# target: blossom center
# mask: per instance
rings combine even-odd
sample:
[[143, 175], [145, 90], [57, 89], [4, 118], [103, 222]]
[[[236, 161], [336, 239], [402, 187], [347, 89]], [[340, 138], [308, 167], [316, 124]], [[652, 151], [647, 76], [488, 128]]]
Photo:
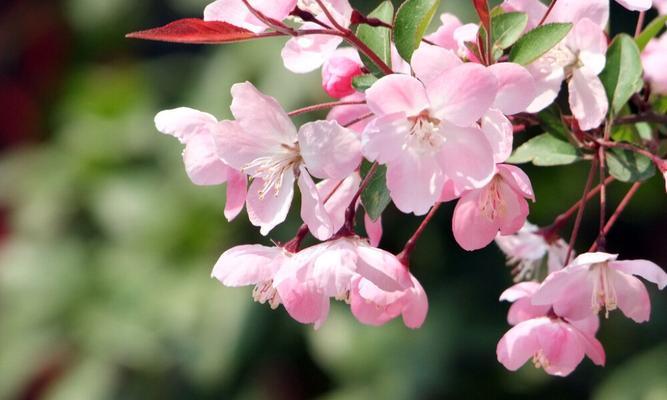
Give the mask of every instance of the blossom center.
[[268, 303], [272, 309], [276, 309], [280, 305], [281, 301], [280, 297], [276, 290], [273, 286], [273, 280], [270, 280], [258, 283], [254, 288], [252, 294], [253, 300], [261, 304]]
[[437, 119], [431, 116], [426, 109], [416, 116], [408, 118], [411, 124], [409, 132], [409, 142], [411, 146], [422, 151], [436, 151], [441, 147], [445, 140], [440, 127], [440, 120]]
[[493, 221], [500, 217], [504, 216], [506, 212], [506, 205], [500, 191], [501, 179], [499, 176], [495, 176], [486, 189], [482, 191], [479, 202], [479, 206], [481, 214], [491, 221]]
[[303, 161], [300, 152], [298, 143], [291, 146], [285, 144], [281, 145], [283, 151], [277, 152], [273, 154], [256, 159], [244, 166], [242, 170], [247, 173], [253, 178], [260, 178], [264, 183], [259, 193], [259, 198], [263, 199], [272, 188], [276, 197], [281, 190], [285, 173], [291, 168], [295, 175], [298, 173], [298, 169]]
[[617, 298], [615, 289], [610, 279], [612, 271], [605, 262], [592, 265], [591, 270], [596, 274], [594, 282], [592, 297], [592, 308], [595, 313], [598, 313], [601, 308], [605, 307], [605, 315], [608, 319], [609, 313], [617, 308]]

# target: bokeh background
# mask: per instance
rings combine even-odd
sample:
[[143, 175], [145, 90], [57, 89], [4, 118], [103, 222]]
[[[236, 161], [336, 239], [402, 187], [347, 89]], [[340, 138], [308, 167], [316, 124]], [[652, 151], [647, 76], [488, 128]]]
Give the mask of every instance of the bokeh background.
[[[667, 399], [667, 295], [649, 287], [654, 307], [651, 323], [636, 325], [616, 312], [603, 322], [599, 336], [608, 353], [608, 367], [599, 369], [586, 360], [568, 379], [553, 378], [530, 366], [511, 374], [495, 360], [495, 345], [506, 329], [506, 305], [496, 300], [512, 279], [496, 246], [470, 254], [457, 247], [450, 232], [451, 206], [445, 208], [423, 238], [413, 259], [413, 271], [426, 287], [432, 305], [424, 328], [411, 332], [397, 320], [380, 329], [359, 325], [345, 306], [337, 304], [321, 331], [296, 323], [281, 309], [275, 311], [251, 301], [249, 289], [226, 289], [208, 276], [218, 255], [230, 246], [250, 242], [270, 243], [251, 228], [244, 215], [228, 224], [223, 217], [224, 188], [192, 186], [183, 172], [180, 143], [155, 131], [152, 117], [161, 109], [187, 105], [227, 118], [231, 84], [248, 79], [289, 109], [327, 100], [319, 86], [318, 72], [301, 77], [284, 71], [279, 56], [282, 39], [215, 47], [152, 43], [124, 39], [124, 33], [164, 24], [177, 18], [200, 15], [207, 0], [4, 0], [0, 6], [0, 399], [365, 399], [524, 398]], [[627, 258], [647, 258], [667, 267], [667, 214], [663, 181], [657, 176], [643, 186], [609, 238], [609, 248]], [[545, 225], [580, 197], [587, 166], [577, 165], [550, 169], [528, 168], [539, 202], [532, 207], [531, 221]], [[419, 222], [390, 208], [386, 215], [383, 248], [398, 251]], [[632, 31], [636, 16], [614, 5], [611, 12], [614, 31]], [[587, 214], [579, 249], [586, 249], [598, 229], [595, 206]], [[455, 10], [465, 21], [474, 18], [467, 0], [445, 0], [443, 9]], [[299, 221], [294, 216], [270, 237], [286, 241], [295, 231]], [[617, 182], [611, 188], [611, 203], [616, 204], [629, 186]], [[378, 1], [355, 1], [360, 9], [371, 9]]]

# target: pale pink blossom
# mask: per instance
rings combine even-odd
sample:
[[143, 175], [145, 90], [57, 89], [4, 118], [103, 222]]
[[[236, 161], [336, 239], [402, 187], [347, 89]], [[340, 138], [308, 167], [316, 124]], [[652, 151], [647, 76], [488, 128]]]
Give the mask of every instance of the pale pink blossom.
[[532, 279], [537, 275], [542, 264], [545, 258], [547, 267], [549, 273], [554, 272], [563, 268], [568, 249], [568, 244], [561, 238], [556, 239], [552, 242], [548, 242], [543, 235], [538, 232], [538, 227], [528, 222], [526, 222], [522, 228], [514, 234], [508, 235], [498, 235], [494, 241], [507, 257], [508, 265], [515, 265], [516, 280]]
[[567, 376], [579, 365], [585, 356], [592, 360], [594, 364], [601, 366], [605, 365], [605, 352], [600, 342], [595, 338], [593, 333], [582, 330], [568, 321], [553, 315], [529, 319], [519, 323], [508, 331], [501, 339], [497, 346], [497, 358], [508, 370], [515, 371], [532, 358], [533, 364], [538, 368], [543, 368], [548, 374], [558, 376]]
[[282, 303], [273, 282], [275, 274], [288, 263], [293, 255], [279, 247], [269, 247], [258, 245], [244, 245], [231, 248], [223, 253], [213, 268], [212, 276], [228, 287], [255, 286], [253, 290], [253, 299], [261, 304], [268, 303], [274, 310]]
[[535, 318], [546, 316], [551, 308], [550, 306], [537, 306], [532, 304], [531, 300], [532, 296], [540, 287], [540, 283], [532, 281], [518, 283], [507, 289], [502, 293], [499, 300], [513, 303], [510, 307], [507, 318], [508, 323], [513, 326], [525, 321]]
[[366, 91], [367, 104], [375, 116], [366, 128], [362, 136], [362, 150], [367, 159], [388, 165], [387, 184], [393, 201], [400, 210], [407, 213], [425, 214], [439, 198], [446, 180], [451, 180], [458, 191], [484, 186], [492, 178], [494, 170], [493, 150], [483, 132], [475, 123], [493, 106], [497, 92], [497, 81], [494, 75], [481, 65], [472, 63], [458, 64], [451, 62], [452, 58], [458, 60], [453, 54], [441, 60], [446, 64], [438, 78], [423, 71], [431, 71], [433, 60], [420, 54], [423, 50], [418, 49], [413, 57], [412, 65], [417, 77], [395, 74], [383, 77]]
[[[269, 27], [252, 13], [250, 9], [240, 0], [217, 0], [207, 6], [204, 11], [204, 21], [221, 21], [246, 29], [255, 33], [260, 33], [266, 31]], [[298, 0], [247, 0], [252, 7], [265, 16], [276, 21], [284, 21], [295, 7]]]
[[528, 23], [525, 30], [533, 30], [539, 23], [541, 21], [547, 10], [547, 6], [539, 0], [504, 0], [500, 7], [506, 12], [524, 12], [528, 17]]
[[512, 234], [520, 230], [524, 225], [529, 212], [528, 199], [534, 200], [533, 190], [528, 176], [516, 166], [501, 164], [497, 166], [497, 172], [493, 179], [483, 188], [470, 190], [463, 193], [455, 209], [452, 222], [454, 237], [461, 247], [470, 251], [482, 248], [492, 242], [499, 232], [504, 235]]
[[197, 185], [217, 185], [227, 182], [227, 201], [225, 209], [225, 217], [231, 221], [242, 211], [246, 198], [247, 179], [244, 174], [225, 163], [219, 156], [216, 149], [216, 141], [221, 140], [240, 129], [233, 121], [219, 121], [212, 115], [189, 108], [182, 107], [174, 109], [162, 111], [155, 116], [155, 127], [161, 132], [175, 137], [186, 146], [183, 153], [183, 158], [187, 174], [193, 183]]
[[[315, 70], [322, 66], [327, 60], [333, 56], [336, 50], [343, 41], [342, 37], [333, 35], [317, 34], [299, 36], [289, 39], [283, 48], [281, 55], [286, 68], [295, 73], [307, 73]], [[333, 18], [338, 24], [346, 28], [350, 26], [353, 9], [347, 0], [328, 0], [323, 2]], [[332, 23], [314, 0], [299, 0], [298, 5], [300, 9], [310, 12], [320, 21], [330, 24]], [[304, 30], [313, 29], [321, 29], [321, 26], [313, 22], [305, 22], [299, 28]]]
[[331, 97], [338, 98], [342, 98], [354, 94], [355, 90], [352, 84], [353, 79], [357, 76], [362, 74], [362, 69], [363, 65], [357, 51], [351, 48], [340, 48], [324, 63], [322, 70], [322, 84], [323, 88]]
[[584, 18], [577, 22], [567, 38], [539, 59], [530, 65], [528, 69], [533, 75], [537, 84], [537, 96], [533, 102], [528, 108], [528, 112], [537, 112], [551, 104], [558, 95], [563, 80], [567, 80], [568, 86], [570, 107], [582, 130], [588, 130], [598, 127], [604, 119], [607, 113], [609, 105], [604, 87], [598, 76], [605, 66], [607, 45], [606, 37], [602, 28], [590, 19]]
[[[283, 304], [293, 318], [302, 323], [313, 323], [316, 329], [324, 323], [328, 315], [330, 298], [350, 302], [355, 296], [363, 296], [355, 299], [355, 313], [362, 323], [377, 324], [389, 314], [393, 318], [403, 313], [407, 326], [418, 327], [423, 321], [427, 307], [425, 295], [419, 295], [424, 291], [420, 287], [416, 287], [413, 278], [407, 269], [394, 255], [371, 246], [364, 240], [354, 237], [347, 237], [312, 246], [295, 254], [288, 265], [277, 272], [273, 282]], [[365, 308], [370, 302], [382, 316], [371, 317]]]
[[462, 24], [456, 16], [448, 13], [444, 13], [440, 15], [441, 25], [436, 32], [427, 36], [426, 39], [438, 46], [453, 51], [459, 58], [477, 62], [477, 58], [466, 45], [466, 43], [476, 43], [476, 40], [479, 28], [477, 24], [470, 23], [468, 24]]
[[247, 204], [248, 214], [252, 224], [261, 228], [261, 234], [266, 235], [277, 225], [286, 219], [292, 200], [296, 180], [301, 193], [301, 216], [313, 235], [320, 240], [326, 240], [334, 234], [332, 221], [324, 206], [323, 201], [311, 176], [323, 179], [345, 179], [357, 169], [361, 160], [358, 135], [333, 121], [319, 121], [303, 125], [298, 131], [286, 113], [276, 100], [259, 92], [252, 84], [246, 82], [232, 86], [233, 100], [231, 110], [240, 128], [218, 141], [218, 152], [226, 163], [248, 174], [253, 180], [248, 191]]
[[659, 39], [653, 39], [648, 43], [641, 56], [645, 79], [650, 83], [652, 91], [658, 94], [667, 94], [667, 34], [663, 34]]
[[593, 314], [597, 314], [602, 307], [607, 313], [618, 308], [628, 317], [639, 323], [648, 321], [650, 314], [650, 300], [645, 286], [634, 274], [657, 284], [660, 290], [667, 286], [667, 274], [658, 266], [650, 261], [640, 260], [617, 261], [617, 255], [598, 253], [583, 253], [564, 269], [549, 275], [532, 299], [533, 305], [551, 305], [557, 314], [573, 320], [583, 319]]

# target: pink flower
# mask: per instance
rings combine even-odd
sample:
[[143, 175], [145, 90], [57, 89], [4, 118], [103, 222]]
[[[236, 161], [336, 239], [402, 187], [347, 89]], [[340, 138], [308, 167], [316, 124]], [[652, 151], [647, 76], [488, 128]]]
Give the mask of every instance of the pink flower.
[[246, 196], [247, 179], [245, 175], [222, 161], [216, 150], [216, 141], [225, 137], [240, 128], [233, 122], [227, 121], [219, 121], [212, 115], [185, 107], [162, 111], [155, 116], [155, 127], [161, 132], [175, 137], [186, 146], [183, 155], [186, 171], [192, 182], [198, 185], [217, 185], [227, 182], [227, 203], [225, 209], [225, 217], [231, 221], [242, 211]]
[[466, 59], [477, 62], [477, 57], [466, 47], [466, 42], [470, 42], [475, 43], [479, 27], [475, 24], [462, 24], [456, 16], [448, 13], [444, 13], [440, 15], [441, 25], [436, 32], [426, 37], [426, 39], [440, 47], [453, 51], [462, 59]]
[[636, 11], [645, 11], [652, 7], [652, 0], [615, 0], [621, 5], [629, 10]]
[[538, 0], [506, 0], [500, 5], [505, 12], [522, 12], [527, 14], [528, 18], [528, 23], [525, 30], [532, 30], [537, 26], [547, 11], [547, 6]]
[[341, 98], [354, 94], [355, 90], [352, 86], [352, 82], [355, 77], [362, 74], [362, 63], [356, 50], [349, 48], [343, 49], [338, 49], [324, 64], [322, 71], [322, 85], [324, 89], [331, 97], [337, 98]]
[[665, 72], [667, 69], [667, 34], [663, 34], [659, 39], [652, 39], [648, 44], [642, 53], [641, 57], [644, 70], [645, 78], [650, 82], [652, 91], [658, 94], [667, 94], [667, 75]]
[[497, 166], [498, 172], [491, 181], [485, 187], [464, 192], [456, 206], [453, 217], [452, 224], [454, 236], [460, 246], [469, 251], [482, 248], [492, 242], [499, 232], [504, 235], [515, 233], [523, 227], [529, 212], [529, 208], [526, 198], [534, 200], [534, 196], [529, 178], [525, 173], [515, 166], [501, 164]]
[[[328, 315], [330, 298], [354, 302], [353, 311], [361, 323], [380, 324], [403, 313], [407, 326], [418, 327], [423, 321], [427, 307], [426, 298], [420, 286], [416, 288], [414, 279], [407, 270], [394, 255], [371, 246], [365, 241], [355, 237], [349, 237], [327, 242], [302, 250], [294, 256], [286, 268], [281, 268], [275, 276], [274, 283], [281, 300], [289, 313], [294, 319], [302, 323], [314, 323], [316, 330], [324, 323]], [[366, 308], [370, 305], [376, 309], [376, 313], [372, 313]]]
[[593, 314], [597, 314], [602, 307], [608, 312], [618, 308], [628, 317], [639, 323], [648, 321], [650, 314], [650, 302], [647, 290], [643, 283], [632, 275], [637, 275], [657, 284], [661, 290], [667, 285], [667, 274], [654, 263], [645, 260], [617, 261], [617, 255], [603, 253], [585, 253], [576, 258], [567, 268], [549, 275], [532, 299], [533, 305], [551, 305], [557, 314], [574, 320], [583, 319]]
[[435, 62], [430, 57], [421, 55], [419, 49], [413, 57], [412, 64], [418, 79], [408, 75], [396, 74], [383, 77], [366, 92], [367, 105], [376, 116], [366, 128], [362, 136], [362, 150], [367, 159], [388, 165], [387, 184], [393, 201], [400, 210], [407, 213], [425, 214], [439, 198], [446, 179], [451, 180], [457, 191], [484, 186], [492, 177], [494, 170], [493, 149], [476, 122], [491, 106], [495, 100], [497, 91], [497, 81], [494, 75], [481, 65], [470, 63], [464, 64], [452, 53], [440, 60], [444, 65], [437, 65], [442, 73], [436, 78], [432, 73]]
[[502, 337], [497, 346], [497, 358], [508, 370], [515, 371], [532, 358], [535, 367], [544, 369], [548, 374], [558, 376], [568, 376], [587, 355], [596, 365], [603, 366], [605, 362], [605, 353], [601, 344], [594, 336], [594, 332], [586, 332], [564, 319], [554, 316], [544, 316], [526, 320], [517, 324]]
[[[255, 33], [260, 33], [270, 28], [252, 13], [241, 0], [217, 0], [207, 6], [204, 11], [204, 20], [209, 21], [222, 21], [251, 31]], [[285, 19], [296, 6], [297, 0], [248, 0], [249, 4], [258, 11], [267, 17], [277, 21], [281, 21]]]
[[[328, 35], [305, 35], [292, 38], [287, 41], [281, 53], [285, 67], [295, 73], [308, 73], [322, 66], [334, 53], [343, 40], [340, 36]], [[347, 0], [328, 0], [323, 2], [336, 22], [345, 28], [349, 27], [353, 10]], [[318, 20], [331, 24], [329, 20], [316, 2], [312, 0], [299, 0], [298, 5], [300, 9], [311, 12]], [[299, 29], [321, 29], [321, 25], [311, 22], [304, 22]]]
[[547, 265], [549, 273], [554, 272], [563, 268], [568, 248], [568, 244], [562, 239], [558, 239], [551, 243], [547, 242], [543, 235], [538, 232], [538, 227], [526, 222], [522, 228], [514, 234], [508, 235], [498, 235], [495, 240], [496, 244], [506, 254], [508, 261], [508, 265], [515, 265], [516, 280], [532, 279], [537, 275], [545, 257], [547, 257]]
[[540, 285], [538, 282], [531, 281], [529, 282], [520, 282], [509, 288], [502, 293], [499, 300], [513, 303], [509, 310], [507, 320], [509, 324], [513, 326], [528, 320], [545, 316], [549, 314], [550, 306], [536, 306], [532, 304], [531, 299], [533, 294], [539, 289]]
[[584, 18], [577, 22], [566, 39], [528, 67], [537, 82], [538, 94], [536, 98], [528, 108], [528, 112], [537, 112], [551, 104], [557, 96], [563, 81], [567, 76], [570, 107], [582, 130], [588, 130], [598, 127], [604, 119], [608, 110], [608, 102], [605, 90], [598, 76], [605, 66], [607, 45], [606, 37], [602, 28], [590, 19]]
[[274, 277], [278, 270], [284, 267], [293, 255], [278, 247], [269, 247], [258, 245], [244, 245], [232, 248], [222, 254], [213, 269], [212, 276], [228, 287], [238, 287], [255, 285], [253, 292], [253, 299], [262, 304], [269, 302], [272, 309], [276, 309], [281, 304], [281, 300], [273, 283]]
[[232, 86], [233, 101], [231, 108], [239, 128], [218, 141], [218, 150], [221, 157], [228, 164], [248, 174], [253, 180], [250, 186], [247, 199], [248, 214], [252, 224], [261, 228], [261, 234], [266, 235], [277, 225], [286, 219], [292, 200], [296, 180], [301, 192], [301, 215], [315, 237], [324, 241], [334, 234], [332, 221], [324, 206], [311, 175], [323, 179], [345, 179], [356, 170], [361, 160], [359, 139], [355, 133], [333, 121], [319, 121], [306, 124], [297, 131], [291, 120], [276, 100], [259, 92], [252, 84], [246, 82]]
[[657, 10], [660, 15], [666, 15], [667, 13], [667, 0], [653, 0], [653, 5]]
[[[366, 104], [359, 104], [357, 105], [346, 105], [333, 107], [327, 117], [327, 120], [337, 121], [340, 125], [345, 126], [354, 131], [361, 134], [370, 121], [371, 112]], [[354, 94], [342, 98], [341, 101], [348, 102], [365, 101], [365, 94], [360, 92], [355, 92]]]

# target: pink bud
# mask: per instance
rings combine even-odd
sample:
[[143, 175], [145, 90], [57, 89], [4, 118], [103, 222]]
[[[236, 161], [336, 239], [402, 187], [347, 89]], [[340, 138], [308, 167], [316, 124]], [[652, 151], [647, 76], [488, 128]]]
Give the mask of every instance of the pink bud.
[[331, 97], [340, 98], [353, 94], [355, 90], [352, 86], [352, 80], [357, 76], [362, 74], [361, 64], [357, 60], [342, 56], [334, 56], [325, 63], [322, 70], [322, 84], [323, 88]]

